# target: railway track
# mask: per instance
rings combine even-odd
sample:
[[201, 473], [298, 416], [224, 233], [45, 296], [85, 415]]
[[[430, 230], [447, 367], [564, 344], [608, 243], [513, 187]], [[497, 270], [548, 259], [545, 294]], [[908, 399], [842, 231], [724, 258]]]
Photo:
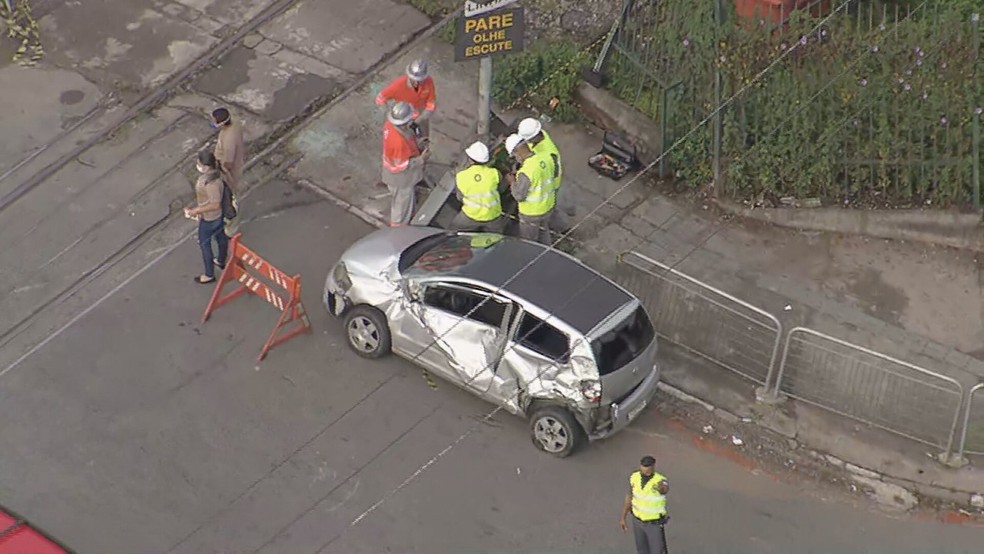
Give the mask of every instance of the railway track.
[[[85, 154], [106, 141], [139, 118], [164, 106], [173, 95], [188, 89], [200, 74], [218, 62], [248, 35], [293, 7], [300, 0], [278, 0], [216, 44], [208, 51], [172, 76], [160, 86], [148, 92], [100, 131], [23, 180], [0, 198], [0, 217], [26, 195], [41, 186], [68, 165], [84, 159]], [[432, 36], [460, 13], [461, 9], [432, 23], [374, 65], [338, 94], [324, 96], [312, 102], [304, 112], [281, 124], [250, 145], [252, 149], [260, 148], [246, 163], [246, 172], [263, 174], [263, 181], [272, 179], [300, 160], [298, 156], [282, 155], [293, 137], [344, 99], [362, 88], [393, 60]], [[90, 263], [75, 278], [0, 333], [0, 351], [36, 325], [45, 315], [86, 289], [148, 243], [161, 229], [179, 217], [183, 199], [169, 199], [162, 215], [110, 254]], [[94, 108], [48, 144], [39, 149], [0, 176], [0, 183], [60, 141], [68, 140], [74, 132], [86, 123], [106, 114], [114, 108], [115, 99]], [[190, 162], [180, 161], [143, 187], [116, 215], [124, 214], [133, 202], [145, 197], [162, 181], [190, 167]], [[106, 224], [107, 218], [86, 229], [69, 248], [90, 238]], [[145, 143], [105, 172], [109, 173], [121, 167], [131, 158], [146, 149]], [[20, 233], [18, 238], [26, 238], [27, 233]], [[205, 144], [195, 144], [196, 149]]]

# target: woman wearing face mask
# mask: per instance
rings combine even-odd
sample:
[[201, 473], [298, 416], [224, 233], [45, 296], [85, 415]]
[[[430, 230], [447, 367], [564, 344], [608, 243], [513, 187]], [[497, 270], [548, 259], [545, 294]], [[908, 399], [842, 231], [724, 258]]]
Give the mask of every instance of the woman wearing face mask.
[[[206, 284], [215, 282], [214, 266], [224, 269], [228, 247], [228, 238], [224, 231], [224, 221], [222, 215], [222, 205], [223, 183], [219, 165], [213, 153], [208, 151], [201, 151], [197, 157], [198, 180], [195, 185], [196, 205], [185, 208], [185, 216], [198, 220], [198, 242], [201, 249], [204, 266], [204, 274], [195, 277], [195, 283]], [[212, 247], [213, 238], [218, 246], [218, 255], [214, 255]]]

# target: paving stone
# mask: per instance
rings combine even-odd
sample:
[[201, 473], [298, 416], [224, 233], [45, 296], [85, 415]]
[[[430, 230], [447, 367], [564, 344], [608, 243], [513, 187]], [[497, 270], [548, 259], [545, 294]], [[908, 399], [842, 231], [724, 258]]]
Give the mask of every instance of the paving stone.
[[960, 369], [966, 369], [969, 362], [969, 357], [955, 349], [949, 349], [944, 361], [953, 366]]
[[634, 208], [632, 213], [658, 227], [667, 224], [669, 218], [679, 216], [681, 210], [658, 195], [654, 195], [643, 202], [638, 207]]
[[614, 196], [607, 196], [611, 204], [623, 210], [638, 202], [643, 196], [636, 190], [631, 187], [628, 187], [617, 192], [613, 191]]
[[279, 52], [284, 46], [278, 42], [272, 40], [266, 39], [255, 46], [255, 50], [260, 54], [268, 56], [271, 56]]
[[625, 228], [618, 225], [611, 224], [601, 229], [596, 238], [586, 242], [587, 245], [595, 249], [596, 251], [621, 252], [627, 251], [639, 244], [639, 239]]
[[[180, 4], [172, 3], [164, 6], [162, 9], [163, 12], [174, 17], [176, 17], [189, 22], [189, 17], [185, 14], [189, 11], [188, 8]], [[192, 20], [195, 18], [191, 18]]]
[[641, 218], [631, 213], [622, 220], [621, 225], [637, 236], [644, 238], [651, 237], [657, 228], [646, 220]]
[[934, 341], [926, 341], [922, 352], [925, 356], [942, 361], [945, 361], [950, 349]]
[[242, 45], [247, 48], [252, 49], [265, 40], [263, 36], [257, 33], [253, 33], [246, 36], [242, 41]]
[[217, 20], [203, 15], [193, 20], [192, 24], [196, 27], [205, 31], [211, 35], [216, 36], [220, 36], [227, 25]]

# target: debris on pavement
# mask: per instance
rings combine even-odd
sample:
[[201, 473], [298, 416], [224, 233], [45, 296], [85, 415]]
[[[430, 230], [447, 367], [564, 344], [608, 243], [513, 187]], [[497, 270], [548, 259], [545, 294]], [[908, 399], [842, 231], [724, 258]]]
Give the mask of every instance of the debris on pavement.
[[742, 439], [736, 435], [732, 435], [731, 440], [732, 444], [736, 446], [742, 446], [744, 443]]
[[703, 433], [705, 434], [709, 434], [713, 432], [714, 428], [710, 425], [705, 425], [702, 429]]

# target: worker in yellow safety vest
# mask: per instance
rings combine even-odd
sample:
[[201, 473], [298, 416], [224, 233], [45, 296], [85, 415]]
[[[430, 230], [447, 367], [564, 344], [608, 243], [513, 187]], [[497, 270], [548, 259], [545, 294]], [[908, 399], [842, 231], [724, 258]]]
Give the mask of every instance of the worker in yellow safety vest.
[[633, 472], [629, 478], [630, 491], [626, 495], [619, 525], [624, 532], [628, 529], [627, 518], [631, 511], [633, 531], [637, 554], [666, 554], [667, 550], [664, 525], [668, 520], [666, 504], [666, 496], [669, 491], [669, 486], [665, 477], [655, 471], [655, 459], [651, 456], [645, 456], [641, 460], [639, 469]]
[[508, 153], [521, 164], [515, 175], [508, 175], [507, 180], [510, 184], [511, 193], [518, 203], [520, 230], [520, 236], [525, 239], [538, 241], [544, 244], [551, 244], [550, 224], [553, 211], [556, 204], [556, 191], [554, 185], [557, 169], [555, 157], [545, 152], [534, 153], [531, 147], [516, 133], [506, 138], [505, 145]]
[[550, 135], [544, 128], [538, 119], [530, 117], [522, 120], [518, 125], [517, 134], [530, 145], [534, 153], [545, 153], [553, 156], [556, 164], [556, 173], [554, 183], [557, 199], [558, 207], [554, 210], [551, 225], [551, 229], [555, 231], [565, 231], [570, 228], [569, 216], [575, 216], [574, 204], [569, 195], [562, 192], [563, 172], [563, 164], [561, 155], [558, 147]]
[[500, 175], [497, 169], [488, 165], [490, 155], [488, 147], [479, 140], [464, 150], [470, 164], [455, 174], [456, 194], [462, 203], [461, 211], [456, 215], [451, 224], [451, 228], [457, 230], [501, 233], [505, 225], [501, 203], [501, 197], [499, 189]]

